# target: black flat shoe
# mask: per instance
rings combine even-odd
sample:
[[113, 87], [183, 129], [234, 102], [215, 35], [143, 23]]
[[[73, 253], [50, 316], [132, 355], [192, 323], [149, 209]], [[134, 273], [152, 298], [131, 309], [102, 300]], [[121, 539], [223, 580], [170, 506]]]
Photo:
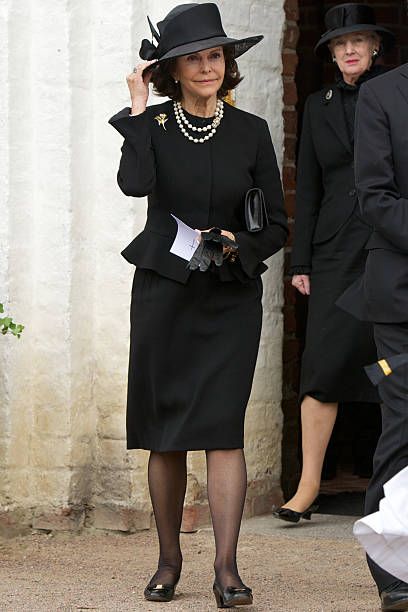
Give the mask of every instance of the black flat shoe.
[[174, 585], [168, 584], [157, 584], [149, 585], [145, 588], [144, 592], [144, 596], [146, 600], [157, 602], [169, 602], [173, 599], [175, 591], [176, 586], [178, 581]]
[[302, 518], [306, 520], [311, 520], [312, 513], [317, 511], [319, 505], [313, 504], [308, 509], [303, 512], [297, 512], [288, 508], [278, 508], [271, 514], [275, 517], [285, 521], [294, 523], [298, 523]]
[[381, 610], [384, 612], [408, 612], [408, 585], [400, 585], [402, 586], [388, 591], [383, 591], [381, 594]]
[[213, 590], [218, 608], [231, 608], [240, 605], [252, 605], [253, 601], [252, 590], [248, 587], [237, 588], [235, 587], [227, 587], [223, 589], [214, 581]]

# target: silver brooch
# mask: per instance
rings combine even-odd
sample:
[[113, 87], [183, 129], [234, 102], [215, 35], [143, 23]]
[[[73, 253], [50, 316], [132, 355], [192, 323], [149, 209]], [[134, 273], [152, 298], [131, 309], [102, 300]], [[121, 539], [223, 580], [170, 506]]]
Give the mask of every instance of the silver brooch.
[[333, 91], [334, 90], [330, 89], [326, 92], [325, 97], [326, 101], [330, 101], [332, 99], [333, 95]]

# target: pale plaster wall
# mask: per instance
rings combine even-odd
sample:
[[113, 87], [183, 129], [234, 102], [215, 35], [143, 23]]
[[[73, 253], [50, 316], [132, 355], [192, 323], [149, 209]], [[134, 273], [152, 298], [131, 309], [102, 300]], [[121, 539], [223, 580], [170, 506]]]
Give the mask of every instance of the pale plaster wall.
[[[99, 527], [124, 529], [150, 526], [150, 508], [146, 483], [146, 451], [126, 453], [124, 439], [129, 300], [132, 269], [118, 253], [144, 225], [146, 201], [126, 197], [117, 189], [115, 177], [122, 141], [107, 123], [109, 116], [128, 103], [125, 77], [137, 60], [140, 39], [148, 34], [146, 13], [157, 23], [176, 3], [165, 0], [101, 0], [97, 4], [89, 0], [0, 0], [0, 70], [3, 78], [0, 94], [0, 249], [0, 298], [18, 321], [26, 325], [21, 341], [4, 336], [0, 340], [0, 501], [3, 523], [30, 523], [39, 528], [74, 528], [86, 523]], [[252, 396], [247, 415], [246, 447], [251, 497], [268, 495], [279, 487], [281, 426], [282, 254], [270, 260], [268, 272], [263, 276], [265, 286], [263, 335]], [[245, 79], [236, 92], [237, 106], [267, 118], [280, 162], [283, 150], [281, 49], [284, 21], [283, 0], [221, 0], [219, 4], [227, 32], [238, 37], [264, 32], [265, 40], [238, 61]], [[205, 501], [204, 453], [190, 453], [188, 503]]]

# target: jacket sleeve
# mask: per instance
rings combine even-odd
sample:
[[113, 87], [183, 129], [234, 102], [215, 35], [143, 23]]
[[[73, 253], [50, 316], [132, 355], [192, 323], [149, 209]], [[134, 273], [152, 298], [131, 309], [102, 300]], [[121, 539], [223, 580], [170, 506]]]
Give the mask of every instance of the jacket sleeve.
[[288, 233], [287, 218], [284, 208], [282, 186], [275, 153], [267, 123], [263, 119], [260, 128], [259, 143], [254, 176], [254, 186], [262, 189], [269, 205], [270, 215], [270, 224], [260, 231], [255, 233], [240, 231], [235, 233], [239, 251], [239, 260], [244, 273], [252, 279], [259, 275], [262, 262], [282, 248], [286, 241]]
[[122, 152], [117, 179], [119, 187], [125, 195], [140, 197], [148, 195], [152, 192], [156, 179], [156, 171], [154, 153], [152, 146], [149, 125], [149, 116], [147, 111], [139, 115], [134, 116], [130, 116], [130, 108], [125, 108], [110, 119], [109, 122], [125, 139], [121, 150]]
[[408, 199], [402, 197], [399, 192], [394, 173], [392, 144], [390, 129], [387, 116], [373, 89], [369, 87], [367, 82], [361, 89], [357, 106], [356, 121], [355, 156], [356, 180], [361, 212], [365, 220], [378, 232], [399, 249], [408, 253]]
[[306, 102], [303, 120], [298, 159], [298, 166], [296, 190], [296, 206], [294, 235], [291, 259], [291, 274], [295, 273], [296, 269], [302, 268], [304, 273], [311, 272], [312, 262], [312, 242], [323, 195], [323, 191], [321, 167], [316, 154], [313, 138], [310, 114], [310, 106], [311, 102], [309, 97]]

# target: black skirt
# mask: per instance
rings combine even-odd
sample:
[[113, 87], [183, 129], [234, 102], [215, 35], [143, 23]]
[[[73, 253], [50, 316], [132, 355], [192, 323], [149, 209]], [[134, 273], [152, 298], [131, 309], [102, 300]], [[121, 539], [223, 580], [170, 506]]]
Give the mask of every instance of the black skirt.
[[167, 451], [242, 448], [244, 443], [244, 416], [250, 393], [259, 345], [262, 319], [262, 279], [252, 280], [245, 284], [237, 281], [221, 282], [215, 272], [193, 272], [185, 285], [162, 276], [151, 270], [137, 268], [132, 289], [131, 316], [131, 334], [127, 410], [127, 448], [132, 449], [140, 448], [162, 452]]
[[364, 371], [363, 367], [377, 360], [372, 323], [359, 321], [336, 306], [336, 301], [353, 282], [363, 274], [367, 255], [365, 246], [372, 229], [365, 224], [356, 212], [332, 239], [314, 246], [312, 262], [311, 285], [311, 292], [309, 300], [305, 348], [302, 359], [300, 390], [300, 398], [309, 395], [322, 402], [380, 402], [377, 392]]

